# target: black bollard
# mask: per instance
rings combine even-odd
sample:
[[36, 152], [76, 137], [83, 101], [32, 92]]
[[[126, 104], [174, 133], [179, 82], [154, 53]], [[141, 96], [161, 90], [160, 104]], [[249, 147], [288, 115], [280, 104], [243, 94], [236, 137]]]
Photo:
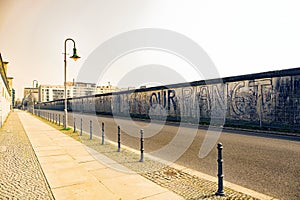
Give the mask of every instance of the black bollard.
[[117, 152], [120, 152], [121, 150], [121, 144], [120, 131], [120, 127], [118, 124], [118, 148]]
[[217, 158], [218, 166], [218, 189], [216, 193], [215, 194], [219, 196], [225, 196], [224, 190], [223, 187], [223, 176], [224, 178], [223, 172], [223, 168], [222, 163], [223, 165], [222, 152], [223, 147], [222, 143], [218, 143], [217, 147], [218, 151], [218, 160]]
[[104, 133], [104, 122], [102, 122], [102, 145], [104, 145], [104, 138], [105, 140]]
[[55, 124], [57, 124], [57, 114], [55, 114]]
[[92, 140], [92, 121], [90, 119], [90, 140]]
[[80, 126], [80, 136], [82, 136], [82, 119], [81, 117]]
[[75, 134], [76, 130], [76, 118], [74, 118], [74, 129], [73, 131]]
[[144, 162], [144, 140], [143, 133], [143, 129], [141, 129], [140, 132], [141, 137], [140, 140], [140, 151], [141, 153], [139, 162]]
[[54, 124], [55, 119], [54, 114], [54, 112], [52, 116], [53, 122]]
[[[65, 115], [63, 115], [63, 120], [62, 121], [64, 127], [65, 124]], [[67, 127], [66, 126], [66, 128], [67, 128]]]
[[60, 115], [59, 113], [59, 119], [58, 124], [60, 127]]

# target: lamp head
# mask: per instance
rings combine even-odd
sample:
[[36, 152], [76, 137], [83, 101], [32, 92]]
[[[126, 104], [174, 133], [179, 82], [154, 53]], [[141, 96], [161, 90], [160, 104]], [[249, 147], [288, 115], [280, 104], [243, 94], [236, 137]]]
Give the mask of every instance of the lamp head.
[[73, 55], [69, 58], [71, 58], [75, 61], [80, 58], [77, 54], [77, 50], [74, 46], [73, 51]]

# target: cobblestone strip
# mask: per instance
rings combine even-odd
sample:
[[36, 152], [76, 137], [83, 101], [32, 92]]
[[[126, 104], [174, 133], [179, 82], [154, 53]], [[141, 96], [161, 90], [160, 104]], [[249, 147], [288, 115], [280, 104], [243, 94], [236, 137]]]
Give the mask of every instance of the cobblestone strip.
[[4, 126], [0, 131], [0, 199], [54, 199], [54, 198], [45, 178], [39, 163], [34, 152], [30, 142], [16, 113], [12, 112], [9, 116]]
[[208, 181], [196, 176], [191, 175], [176, 169], [167, 166], [155, 171], [145, 173], [141, 173], [141, 175], [163, 187], [164, 187], [180, 195], [189, 200], [204, 199], [250, 199], [256, 199], [252, 197], [225, 187], [224, 192], [225, 190], [226, 197], [216, 196], [215, 194], [217, 187], [217, 183], [212, 182]]

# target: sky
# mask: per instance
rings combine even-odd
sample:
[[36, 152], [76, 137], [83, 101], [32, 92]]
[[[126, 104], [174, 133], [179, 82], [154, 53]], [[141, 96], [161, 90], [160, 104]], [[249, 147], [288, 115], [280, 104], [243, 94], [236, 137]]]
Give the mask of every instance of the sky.
[[[8, 75], [14, 77], [13, 87], [15, 88], [17, 98], [23, 98], [23, 87], [31, 87], [34, 80], [38, 80], [39, 84], [57, 84], [62, 85], [64, 79], [63, 62], [64, 40], [69, 37], [75, 40], [80, 58], [77, 62], [67, 59], [67, 80], [70, 81], [76, 77], [93, 52], [106, 41], [122, 33], [143, 28], [156, 28], [170, 30], [183, 35], [195, 42], [204, 50], [213, 62], [221, 77], [300, 67], [300, 25], [300, 2], [296, 0], [263, 0], [242, 1], [238, 0], [188, 0], [184, 1], [176, 0], [71, 0], [0, 0], [0, 50], [3, 60], [8, 62]], [[159, 54], [154, 51], [144, 51], [131, 54], [113, 63], [111, 68], [98, 84], [105, 84], [109, 81], [113, 85], [117, 83], [131, 66], [151, 64], [162, 64], [174, 69], [185, 76], [184, 80], [192, 81], [198, 78], [189, 70], [184, 70], [187, 64], [164, 52]], [[71, 41], [67, 46], [67, 52], [71, 55], [73, 47]]]

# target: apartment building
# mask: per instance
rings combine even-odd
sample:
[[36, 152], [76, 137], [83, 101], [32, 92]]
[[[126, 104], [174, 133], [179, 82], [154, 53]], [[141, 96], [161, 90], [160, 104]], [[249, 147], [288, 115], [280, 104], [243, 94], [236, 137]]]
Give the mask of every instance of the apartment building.
[[[67, 98], [86, 96], [98, 94], [101, 94], [113, 92], [117, 91], [117, 87], [109, 84], [108, 86], [98, 86], [94, 83], [74, 82], [67, 82]], [[38, 89], [38, 101], [41, 102], [54, 101], [52, 100], [64, 99], [64, 86], [62, 85], [40, 85]], [[24, 89], [24, 93], [25, 95], [25, 91]]]
[[[39, 102], [44, 102], [51, 101], [59, 99], [64, 99], [64, 86], [60, 85], [40, 85], [38, 89], [38, 96]], [[69, 83], [67, 83], [67, 98], [73, 97], [73, 85]]]

